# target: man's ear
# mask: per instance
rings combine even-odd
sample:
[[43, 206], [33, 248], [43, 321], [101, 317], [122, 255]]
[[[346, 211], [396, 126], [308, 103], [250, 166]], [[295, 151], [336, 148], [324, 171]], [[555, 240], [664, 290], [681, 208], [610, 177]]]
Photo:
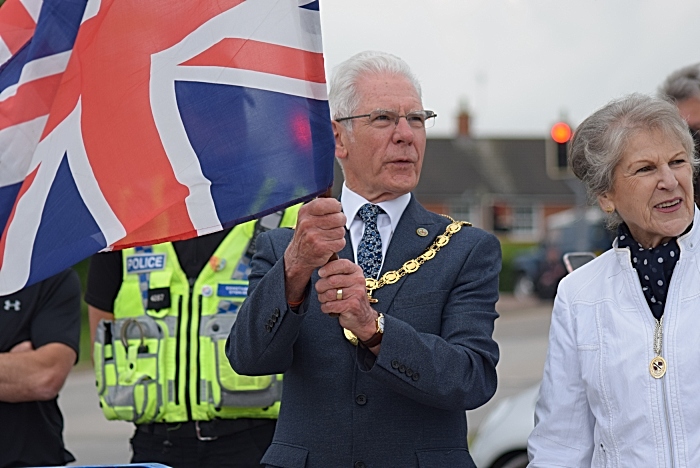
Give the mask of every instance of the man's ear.
[[346, 159], [348, 152], [346, 145], [348, 140], [348, 132], [346, 127], [342, 124], [336, 121], [332, 121], [332, 126], [334, 135], [335, 145], [335, 154], [336, 158], [341, 159]]

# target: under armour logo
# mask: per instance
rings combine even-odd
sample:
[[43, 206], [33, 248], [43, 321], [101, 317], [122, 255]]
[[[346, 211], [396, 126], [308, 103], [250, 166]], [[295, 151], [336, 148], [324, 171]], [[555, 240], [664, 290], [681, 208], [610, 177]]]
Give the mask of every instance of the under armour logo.
[[16, 311], [20, 311], [20, 307], [21, 303], [18, 299], [13, 302], [9, 300], [5, 300], [4, 306], [4, 310], [8, 311], [12, 308]]

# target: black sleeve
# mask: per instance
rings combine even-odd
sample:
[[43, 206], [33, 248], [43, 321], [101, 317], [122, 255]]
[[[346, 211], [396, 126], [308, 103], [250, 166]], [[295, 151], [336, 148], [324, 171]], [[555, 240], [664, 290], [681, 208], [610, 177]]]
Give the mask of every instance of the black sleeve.
[[87, 304], [107, 312], [113, 312], [115, 300], [121, 286], [123, 278], [122, 261], [122, 251], [112, 251], [114, 252], [99, 253], [92, 256], [90, 260], [85, 298]]
[[63, 343], [79, 353], [79, 349], [81, 318], [80, 297], [81, 293], [79, 279], [77, 273], [70, 268], [42, 282], [39, 289], [35, 312], [30, 327], [30, 333], [31, 341], [35, 349], [50, 343]]

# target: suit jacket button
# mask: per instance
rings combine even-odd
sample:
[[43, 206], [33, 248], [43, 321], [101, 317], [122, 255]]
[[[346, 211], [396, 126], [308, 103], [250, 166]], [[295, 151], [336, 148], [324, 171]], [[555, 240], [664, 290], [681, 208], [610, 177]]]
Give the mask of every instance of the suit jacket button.
[[407, 376], [410, 377], [414, 374], [413, 370], [409, 368], [407, 368], [405, 373], [406, 373]]
[[273, 316], [277, 318], [278, 317], [280, 316], [280, 310], [279, 308], [275, 308], [274, 311]]
[[366, 466], [364, 462], [360, 461], [356, 462], [355, 461], [354, 468], [366, 468]]
[[413, 377], [411, 377], [413, 381], [418, 381], [420, 377], [420, 374], [417, 372], [416, 372], [411, 376]]
[[393, 369], [398, 369], [400, 364], [399, 363], [397, 360], [392, 360], [391, 365]]
[[365, 405], [367, 401], [366, 395], [362, 394], [360, 394], [356, 396], [356, 403], [361, 406]]
[[404, 373], [406, 370], [406, 366], [402, 364], [399, 367], [399, 372]]
[[268, 333], [271, 332], [272, 327], [268, 324], [267, 325], [266, 323], [265, 328]]
[[269, 319], [267, 323], [270, 327], [273, 327], [275, 323], [273, 319]]

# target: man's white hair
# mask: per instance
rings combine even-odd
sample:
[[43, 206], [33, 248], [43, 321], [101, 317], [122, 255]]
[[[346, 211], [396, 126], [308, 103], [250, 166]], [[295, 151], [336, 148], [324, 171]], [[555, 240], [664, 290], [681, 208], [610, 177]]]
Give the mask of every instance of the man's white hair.
[[[368, 74], [392, 74], [404, 77], [413, 85], [420, 99], [421, 89], [419, 82], [406, 62], [392, 54], [375, 51], [363, 51], [351, 57], [334, 68], [330, 82], [329, 103], [332, 119], [352, 116], [357, 109], [360, 99], [357, 92], [357, 82], [359, 77]], [[350, 132], [352, 128], [352, 120], [342, 122]]]

